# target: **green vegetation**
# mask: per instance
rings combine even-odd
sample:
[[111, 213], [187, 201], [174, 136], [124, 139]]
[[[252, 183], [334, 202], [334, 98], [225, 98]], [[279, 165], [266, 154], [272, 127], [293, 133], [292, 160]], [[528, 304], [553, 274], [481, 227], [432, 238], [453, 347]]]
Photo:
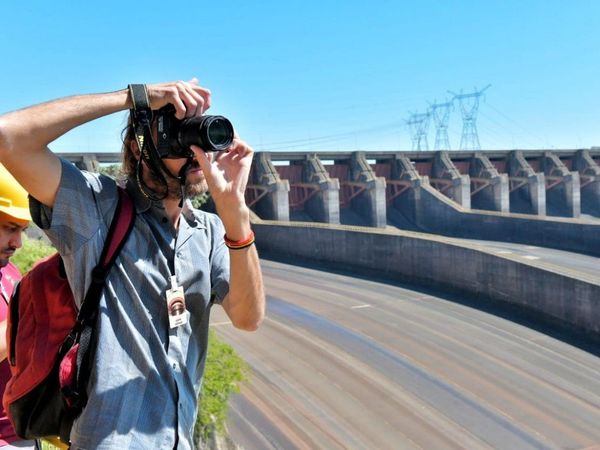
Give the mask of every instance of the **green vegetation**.
[[237, 355], [232, 347], [222, 341], [211, 328], [209, 332], [209, 340], [206, 366], [203, 386], [199, 401], [199, 412], [194, 434], [194, 441], [206, 441], [212, 431], [221, 435], [225, 434], [225, 426], [227, 415], [229, 397], [232, 393], [239, 392], [239, 384], [247, 378], [248, 369], [245, 362]]
[[205, 192], [198, 195], [191, 199], [193, 208], [201, 209], [210, 199], [210, 194], [209, 192]]
[[23, 274], [29, 270], [35, 262], [44, 257], [54, 253], [56, 250], [49, 244], [43, 241], [33, 239], [29, 239], [23, 236], [23, 245], [14, 255], [10, 260], [14, 264], [15, 264], [21, 273]]
[[[203, 388], [199, 400], [199, 412], [194, 434], [194, 441], [206, 441], [211, 433], [224, 434], [227, 415], [229, 397], [233, 392], [238, 392], [240, 383], [246, 379], [248, 371], [245, 363], [235, 352], [233, 348], [221, 340], [211, 328], [209, 332], [209, 339]], [[28, 239], [24, 236], [23, 246], [11, 259], [23, 274], [27, 272], [36, 261], [55, 252], [54, 248], [43, 241]], [[43, 441], [42, 450], [54, 450], [58, 448], [49, 443]]]
[[102, 174], [106, 175], [116, 180], [121, 180], [125, 179], [125, 176], [121, 170], [121, 164], [112, 164], [110, 165], [102, 165], [98, 168], [98, 172]]

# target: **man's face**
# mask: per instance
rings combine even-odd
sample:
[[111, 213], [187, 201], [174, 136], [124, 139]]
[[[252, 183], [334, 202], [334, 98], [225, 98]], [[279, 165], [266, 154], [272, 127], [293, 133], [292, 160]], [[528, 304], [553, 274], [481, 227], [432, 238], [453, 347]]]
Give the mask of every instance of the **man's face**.
[[[193, 197], [208, 191], [208, 186], [203, 173], [197, 162], [194, 160], [186, 172], [186, 182], [185, 189], [186, 197]], [[163, 191], [164, 187], [160, 181], [152, 175], [144, 161], [143, 166], [143, 179], [147, 186], [159, 192]], [[168, 186], [168, 198], [175, 199], [181, 197], [181, 187], [180, 182], [176, 179], [171, 178], [164, 176]], [[183, 159], [163, 159], [164, 164], [172, 175], [177, 176], [187, 160]]]
[[[208, 185], [198, 162], [194, 158], [186, 171], [186, 187], [185, 185], [186, 196], [190, 198], [208, 191]], [[165, 158], [162, 161], [171, 174], [175, 176], [179, 176], [180, 170], [188, 160], [184, 158], [170, 159]], [[145, 162], [143, 164], [143, 177], [144, 181], [149, 187], [158, 191], [162, 191], [163, 187], [161, 183], [153, 177]], [[168, 198], [179, 198], [181, 195], [181, 186], [178, 180], [166, 177], [168, 188]], [[157, 141], [157, 130], [155, 121], [152, 126], [152, 133], [155, 144]], [[138, 160], [141, 156], [137, 146], [137, 142], [133, 141], [134, 153]], [[212, 153], [208, 153], [210, 161], [213, 157]]]
[[[186, 184], [191, 185], [195, 185], [203, 192], [208, 190], [208, 188], [204, 174], [195, 158], [191, 162], [186, 171]], [[187, 159], [163, 159], [163, 161], [172, 174], [178, 175], [182, 167], [187, 161]]]
[[8, 263], [10, 258], [18, 248], [22, 247], [22, 233], [27, 227], [30, 222], [18, 219], [0, 212], [0, 267], [5, 267]]

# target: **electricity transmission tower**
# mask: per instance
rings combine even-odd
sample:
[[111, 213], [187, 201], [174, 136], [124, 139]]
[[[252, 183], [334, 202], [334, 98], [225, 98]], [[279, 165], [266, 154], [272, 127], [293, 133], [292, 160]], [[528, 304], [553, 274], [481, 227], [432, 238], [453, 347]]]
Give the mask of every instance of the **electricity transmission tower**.
[[463, 127], [461, 139], [460, 149], [467, 150], [480, 150], [481, 146], [479, 141], [476, 123], [477, 114], [479, 105], [479, 100], [483, 93], [492, 85], [489, 85], [478, 91], [475, 88], [475, 91], [467, 94], [463, 94], [461, 89], [461, 94], [456, 94], [450, 91], [448, 92], [453, 95], [453, 100], [458, 100], [460, 104], [461, 112], [463, 123]]
[[430, 117], [431, 113], [428, 111], [425, 113], [412, 113], [408, 120], [406, 122], [411, 131], [412, 146], [412, 150], [428, 150], [429, 148], [427, 138]]
[[448, 134], [448, 125], [450, 113], [453, 109], [453, 101], [451, 100], [444, 103], [438, 103], [430, 104], [430, 110], [433, 117], [436, 128], [436, 132], [434, 150], [450, 150], [450, 146]]

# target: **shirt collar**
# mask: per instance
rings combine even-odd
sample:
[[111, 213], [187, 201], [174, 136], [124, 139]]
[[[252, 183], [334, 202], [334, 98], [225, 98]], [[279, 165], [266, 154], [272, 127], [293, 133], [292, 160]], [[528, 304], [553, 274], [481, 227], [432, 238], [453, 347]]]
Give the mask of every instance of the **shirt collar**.
[[182, 215], [186, 220], [189, 226], [193, 228], [206, 228], [205, 218], [205, 214], [202, 214], [197, 210], [193, 208], [192, 203], [190, 199], [186, 199], [183, 204], [182, 211]]

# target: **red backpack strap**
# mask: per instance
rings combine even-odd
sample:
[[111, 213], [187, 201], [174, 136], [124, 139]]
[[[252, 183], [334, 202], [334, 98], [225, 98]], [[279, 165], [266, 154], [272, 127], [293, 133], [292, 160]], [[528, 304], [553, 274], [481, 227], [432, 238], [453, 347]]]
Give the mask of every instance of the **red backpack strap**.
[[[76, 359], [74, 384], [61, 388], [69, 407], [82, 408], [87, 403], [86, 388], [91, 371], [96, 329], [96, 320], [100, 298], [109, 271], [116, 259], [134, 225], [135, 209], [131, 199], [125, 190], [119, 187], [118, 190], [119, 196], [116, 209], [107, 236], [100, 259], [97, 265], [92, 271], [92, 280], [82, 304], [75, 325], [63, 343], [59, 355], [59, 361], [76, 345], [76, 350], [70, 352]], [[64, 429], [64, 434], [68, 439], [68, 430]]]
[[107, 237], [99, 265], [107, 270], [113, 263], [125, 242], [125, 240], [133, 226], [135, 215], [135, 209], [132, 200], [125, 189], [118, 187], [119, 199], [115, 213]]
[[108, 272], [114, 263], [129, 234], [133, 227], [135, 216], [135, 208], [133, 202], [125, 189], [118, 187], [118, 192], [119, 196], [116, 208], [98, 264], [92, 271], [92, 280], [82, 304], [78, 315], [76, 329], [82, 325], [95, 317], [99, 301]]

